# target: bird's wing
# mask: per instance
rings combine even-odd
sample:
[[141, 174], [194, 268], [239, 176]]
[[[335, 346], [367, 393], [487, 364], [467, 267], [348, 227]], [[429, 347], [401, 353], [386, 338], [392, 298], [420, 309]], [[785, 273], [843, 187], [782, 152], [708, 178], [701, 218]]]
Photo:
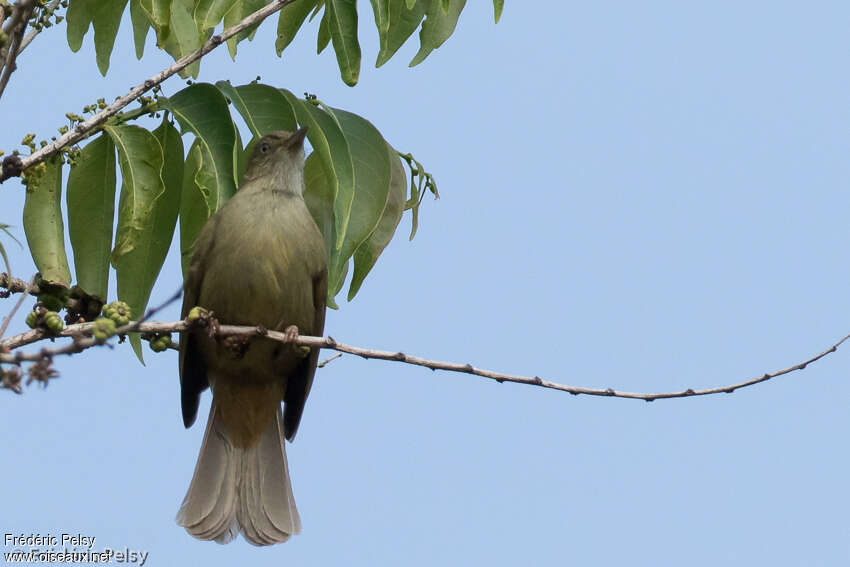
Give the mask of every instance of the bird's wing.
[[[198, 346], [198, 338], [195, 331], [181, 333], [179, 363], [181, 390], [181, 405], [184, 424], [186, 428], [190, 427], [195, 421], [200, 400], [200, 395], [209, 385], [206, 364]], [[196, 306], [199, 297], [204, 275], [202, 267], [204, 258], [212, 252], [214, 241], [213, 235], [215, 226], [210, 230], [205, 230], [199, 235], [196, 245], [196, 249], [186, 275], [184, 286], [184, 295], [181, 316], [184, 320], [192, 308]], [[217, 219], [213, 219], [212, 223], [217, 224]]]
[[[284, 401], [284, 430], [286, 438], [292, 442], [296, 433], [312, 383], [316, 368], [320, 349], [313, 348], [310, 354], [302, 360], [288, 378]], [[313, 295], [314, 313], [313, 328], [300, 330], [301, 333], [319, 336], [323, 335], [326, 308], [328, 281], [328, 273], [326, 267], [313, 276]]]

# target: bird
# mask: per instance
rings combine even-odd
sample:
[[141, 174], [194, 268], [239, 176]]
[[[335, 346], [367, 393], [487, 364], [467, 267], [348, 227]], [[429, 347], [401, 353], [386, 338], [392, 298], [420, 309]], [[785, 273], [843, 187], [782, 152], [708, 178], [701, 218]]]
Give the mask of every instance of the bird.
[[207, 310], [215, 322], [285, 331], [286, 343], [258, 335], [250, 338], [216, 337], [207, 329], [195, 327], [181, 334], [179, 359], [182, 415], [186, 429], [195, 421], [202, 392], [209, 386], [213, 397], [208, 421], [191, 483], [177, 515], [177, 523], [198, 539], [229, 543], [241, 532], [249, 543], [261, 546], [284, 542], [302, 529], [292, 490], [284, 442], [295, 437], [315, 373], [319, 349], [294, 345], [293, 340], [300, 334], [322, 336], [324, 326], [328, 280], [328, 261], [324, 239], [304, 201], [304, 140], [307, 129], [303, 127], [295, 131], [273, 131], [258, 139], [253, 148], [238, 192], [207, 220], [198, 236], [184, 282], [183, 319], [197, 306]]

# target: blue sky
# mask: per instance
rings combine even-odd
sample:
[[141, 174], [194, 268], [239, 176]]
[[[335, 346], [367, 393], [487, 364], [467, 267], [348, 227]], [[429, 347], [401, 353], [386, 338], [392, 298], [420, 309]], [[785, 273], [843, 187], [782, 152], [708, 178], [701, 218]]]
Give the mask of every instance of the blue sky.
[[[315, 56], [315, 21], [279, 60], [273, 53], [274, 23], [266, 23], [252, 43], [242, 43], [235, 64], [221, 48], [204, 59], [199, 80], [264, 81], [363, 114], [399, 149], [412, 151], [437, 177], [442, 199], [426, 199], [416, 240], [407, 243], [408, 218], [354, 301], [329, 314], [325, 331], [339, 340], [591, 387], [661, 391], [731, 383], [799, 362], [850, 332], [846, 251], [850, 128], [847, 27], [850, 9], [845, 2], [789, 3], [550, 3], [532, 8], [508, 1], [500, 24], [493, 25], [490, 2], [469, 2], [454, 36], [417, 68], [405, 67], [418, 48], [414, 41], [381, 69], [372, 68], [378, 46], [369, 4], [360, 2], [364, 62], [359, 86], [343, 86], [331, 51]], [[2, 523], [5, 532], [95, 535], [95, 548], [148, 550], [148, 564], [263, 565], [841, 565], [850, 562], [850, 467], [843, 441], [848, 425], [848, 356], [842, 349], [806, 370], [730, 395], [649, 403], [579, 396], [346, 356], [319, 372], [295, 443], [287, 447], [304, 532], [284, 545], [258, 550], [240, 539], [227, 546], [193, 540], [173, 520], [192, 473], [203, 429], [182, 429], [175, 353], [147, 354], [147, 368], [123, 345], [56, 361], [62, 377], [46, 388], [1, 396], [6, 460]], [[45, 33], [26, 51], [3, 99], [0, 147], [8, 151], [29, 131], [44, 137], [97, 97], [113, 98], [168, 64], [150, 40], [144, 60], [135, 60], [128, 22], [123, 24], [107, 78], [98, 75], [90, 36], [79, 54], [69, 53], [62, 28]], [[23, 190], [15, 179], [0, 187], [0, 221], [20, 226]], [[169, 296], [180, 283], [179, 257], [171, 253], [151, 302]], [[16, 274], [33, 272], [28, 255], [7, 242]], [[175, 77], [163, 85], [166, 96], [184, 85]], [[175, 305], [161, 319], [177, 318]]]

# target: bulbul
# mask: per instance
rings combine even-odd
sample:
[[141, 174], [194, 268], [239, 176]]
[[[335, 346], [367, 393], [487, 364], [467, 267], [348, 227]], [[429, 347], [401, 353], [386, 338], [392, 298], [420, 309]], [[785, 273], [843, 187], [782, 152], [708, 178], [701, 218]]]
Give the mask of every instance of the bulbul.
[[[258, 336], [245, 340], [212, 337], [208, 330], [201, 328], [181, 334], [180, 375], [183, 424], [188, 428], [195, 421], [201, 392], [209, 386], [214, 398], [194, 475], [176, 519], [193, 537], [227, 543], [241, 532], [247, 541], [258, 546], [279, 543], [300, 532], [300, 520], [291, 487], [283, 439], [294, 439], [314, 375], [319, 351]], [[185, 280], [183, 318], [195, 305], [208, 309], [221, 324], [249, 325], [284, 331], [291, 338], [299, 334], [321, 336], [324, 327], [327, 287], [327, 255], [323, 238], [304, 201], [304, 127], [295, 132], [275, 131], [261, 138], [254, 146], [240, 190], [202, 227]]]

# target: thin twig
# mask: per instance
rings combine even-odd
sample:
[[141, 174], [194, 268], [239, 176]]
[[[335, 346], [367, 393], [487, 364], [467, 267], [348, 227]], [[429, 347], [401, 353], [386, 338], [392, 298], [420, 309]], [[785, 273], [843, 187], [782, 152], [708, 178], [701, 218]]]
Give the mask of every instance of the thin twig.
[[318, 368], [322, 368], [329, 364], [331, 362], [341, 357], [342, 357], [343, 353], [337, 352], [337, 353], [318, 363], [317, 366]]
[[4, 272], [0, 272], [0, 288], [4, 288], [13, 293], [21, 293], [26, 291], [33, 295], [38, 295], [40, 291], [39, 287], [33, 283], [29, 284], [25, 281], [18, 278], [15, 278]]
[[[143, 94], [169, 77], [177, 73], [242, 31], [261, 22], [267, 17], [295, 0], [274, 0], [269, 4], [247, 16], [237, 24], [212, 37], [199, 48], [133, 88], [125, 95], [120, 97], [103, 109], [44, 147], [22, 159], [20, 168], [25, 169], [43, 161], [61, 149], [82, 140], [94, 129]], [[0, 176], [0, 184], [10, 176], [3, 172]]]
[[[43, 28], [39, 27], [31, 30], [22, 41], [17, 51], [19, 56], [23, 51], [42, 30]], [[45, 8], [44, 15], [49, 18], [56, 10], [61, 0], [54, 0]]]
[[1, 98], [8, 83], [12, 73], [16, 68], [16, 59], [19, 52], [19, 46], [31, 15], [35, 7], [33, 0], [22, 0], [15, 5], [15, 10], [9, 23], [7, 33], [12, 32], [5, 59], [2, 77], [0, 77], [0, 96]]
[[[394, 361], [440, 370], [470, 374], [502, 382], [509, 382], [537, 386], [566, 392], [576, 395], [582, 394], [596, 396], [625, 398], [652, 401], [659, 399], [679, 398], [727, 393], [758, 384], [779, 376], [804, 369], [810, 364], [834, 352], [850, 338], [848, 334], [826, 350], [795, 365], [730, 385], [705, 389], [689, 389], [673, 392], [641, 393], [620, 391], [612, 388], [598, 389], [566, 385], [542, 379], [537, 376], [527, 376], [508, 374], [477, 368], [467, 364], [431, 360], [399, 352], [368, 349], [340, 343], [330, 337], [299, 336], [293, 343], [300, 345], [335, 350], [339, 352], [353, 354], [364, 358]], [[0, 354], [0, 362], [15, 363], [40, 359], [46, 356], [75, 353], [95, 345], [93, 339], [80, 340], [79, 335], [91, 335], [93, 328], [92, 322], [68, 326], [59, 336], [77, 336], [73, 344], [55, 349], [44, 349], [38, 353]], [[287, 342], [286, 335], [282, 332], [247, 326], [219, 325], [216, 334], [220, 336], [241, 336], [250, 337], [260, 335], [281, 342]], [[156, 322], [132, 323], [118, 332], [125, 333], [133, 325], [132, 331], [159, 333], [184, 332], [191, 327], [184, 321], [171, 322]], [[0, 351], [15, 349], [42, 339], [46, 336], [42, 330], [34, 330], [0, 341]]]
[[26, 284], [24, 291], [8, 315], [4, 319], [2, 325], [0, 325], [0, 338], [1, 340], [8, 326], [14, 315], [19, 309], [25, 300], [28, 298], [29, 290], [34, 284], [35, 280], [35, 275], [28, 284]]

